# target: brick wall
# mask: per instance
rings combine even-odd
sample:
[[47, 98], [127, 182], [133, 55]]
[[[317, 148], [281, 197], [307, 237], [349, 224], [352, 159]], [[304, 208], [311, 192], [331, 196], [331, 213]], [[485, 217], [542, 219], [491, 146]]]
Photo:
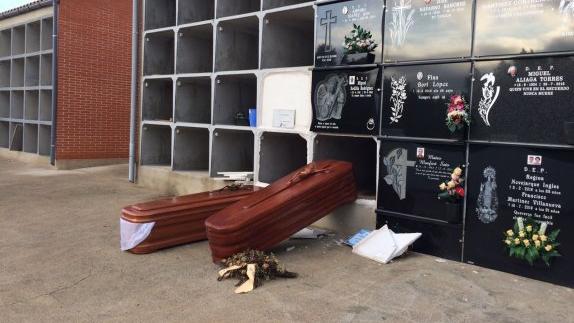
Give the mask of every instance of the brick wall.
[[131, 70], [131, 0], [60, 0], [59, 33], [58, 100], [57, 123], [57, 145], [56, 156], [57, 160], [75, 159], [100, 159], [127, 158], [129, 153], [130, 102]]

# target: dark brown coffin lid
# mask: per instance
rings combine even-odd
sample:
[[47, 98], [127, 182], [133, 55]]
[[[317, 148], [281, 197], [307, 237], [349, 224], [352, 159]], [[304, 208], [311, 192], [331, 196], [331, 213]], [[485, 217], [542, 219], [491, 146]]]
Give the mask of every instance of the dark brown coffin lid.
[[[222, 232], [234, 231], [260, 218], [262, 213], [271, 213], [280, 206], [298, 199], [297, 197], [312, 195], [316, 188], [323, 185], [327, 185], [341, 177], [346, 173], [352, 173], [352, 164], [344, 161], [325, 160], [314, 162], [304, 167], [299, 169], [280, 179], [271, 185], [254, 193], [250, 196], [215, 214], [206, 220], [206, 225], [209, 230], [214, 230]], [[308, 167], [312, 167], [319, 170], [325, 170], [325, 172], [316, 173], [296, 183], [289, 182]]]
[[237, 190], [230, 190], [226, 189], [187, 195], [176, 197], [168, 198], [147, 202], [137, 204], [126, 207], [122, 210], [122, 218], [128, 220], [137, 219], [139, 223], [144, 218], [149, 218], [160, 213], [157, 211], [176, 211], [180, 209], [191, 208], [200, 208], [219, 204], [223, 202], [227, 199], [234, 199], [249, 195], [261, 188], [249, 185], [244, 186]]

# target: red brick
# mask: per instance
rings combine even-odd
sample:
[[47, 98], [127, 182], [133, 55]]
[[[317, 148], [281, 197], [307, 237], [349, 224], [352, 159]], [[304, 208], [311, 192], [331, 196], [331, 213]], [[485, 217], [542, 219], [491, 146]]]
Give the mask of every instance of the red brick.
[[57, 149], [56, 156], [57, 160], [72, 159], [91, 159], [128, 158], [129, 148], [131, 65], [131, 28], [132, 0], [61, 0], [59, 16], [58, 73]]

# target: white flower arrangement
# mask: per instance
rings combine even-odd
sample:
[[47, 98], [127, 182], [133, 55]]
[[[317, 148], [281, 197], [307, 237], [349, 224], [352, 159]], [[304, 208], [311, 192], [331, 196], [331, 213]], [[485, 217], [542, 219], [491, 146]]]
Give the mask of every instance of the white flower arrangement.
[[365, 53], [369, 53], [374, 51], [379, 45], [372, 39], [372, 33], [366, 30], [359, 25], [353, 24], [353, 29], [349, 35], [345, 36], [345, 40], [343, 46], [347, 54]]

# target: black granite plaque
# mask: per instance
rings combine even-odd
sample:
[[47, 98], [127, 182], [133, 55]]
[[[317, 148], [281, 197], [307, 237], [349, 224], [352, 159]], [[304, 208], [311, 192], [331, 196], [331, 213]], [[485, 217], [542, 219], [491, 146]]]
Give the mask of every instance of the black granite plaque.
[[452, 64], [443, 64], [391, 67], [384, 68], [383, 89], [383, 101], [381, 131], [381, 135], [398, 136], [423, 137], [449, 139], [463, 139], [465, 134], [465, 129], [458, 130], [452, 134], [449, 130], [445, 121], [451, 96], [456, 95], [461, 95], [469, 106], [470, 102], [471, 74], [471, 63], [454, 63]]
[[317, 132], [349, 133], [375, 135], [378, 131], [380, 105], [381, 79], [381, 70], [377, 67], [372, 68], [347, 69], [325, 70], [313, 70], [312, 90], [313, 118], [311, 130]]
[[468, 0], [387, 0], [384, 33], [385, 37], [384, 56], [385, 62], [465, 57], [470, 56], [472, 39], [471, 35], [472, 17], [472, 1]]
[[383, 0], [355, 0], [332, 3], [324, 5], [318, 4], [316, 22], [316, 53], [315, 66], [320, 67], [346, 65], [369, 64], [381, 62], [382, 50], [382, 34]]
[[574, 57], [563, 57], [561, 58], [545, 58], [476, 62], [472, 115], [471, 139], [514, 142], [564, 144], [574, 143], [574, 132], [569, 130], [574, 123]]
[[537, 53], [574, 50], [574, 1], [568, 0], [531, 0], [511, 1], [489, 0], [477, 0], [477, 11], [475, 37], [475, 55], [481, 56]]
[[410, 233], [419, 232], [423, 235], [416, 241], [412, 247], [414, 251], [456, 261], [461, 261], [462, 255], [462, 225], [435, 223], [418, 219], [413, 219], [392, 215], [386, 212], [377, 209], [377, 227], [379, 228], [385, 224], [396, 233]]
[[[574, 182], [571, 177], [574, 172], [574, 151], [478, 145], [471, 145], [470, 166], [468, 180], [468, 194], [465, 242], [465, 261], [479, 265], [568, 286], [574, 287], [574, 276], [571, 271], [574, 266], [574, 235], [570, 234], [574, 227]], [[561, 244], [557, 249], [562, 256], [553, 259], [550, 269], [540, 262], [532, 267], [526, 262], [508, 256], [504, 243], [504, 232], [512, 228], [517, 217], [530, 217], [538, 221], [548, 222], [547, 233], [555, 229], [562, 230], [557, 239]]]
[[461, 222], [462, 216], [462, 208], [460, 204], [450, 204], [438, 199], [439, 185], [444, 182], [450, 180], [451, 173], [455, 168], [465, 164], [465, 145], [446, 145], [430, 144], [384, 140], [381, 143], [379, 188], [378, 193], [378, 208], [382, 210], [447, 222], [454, 223]]

